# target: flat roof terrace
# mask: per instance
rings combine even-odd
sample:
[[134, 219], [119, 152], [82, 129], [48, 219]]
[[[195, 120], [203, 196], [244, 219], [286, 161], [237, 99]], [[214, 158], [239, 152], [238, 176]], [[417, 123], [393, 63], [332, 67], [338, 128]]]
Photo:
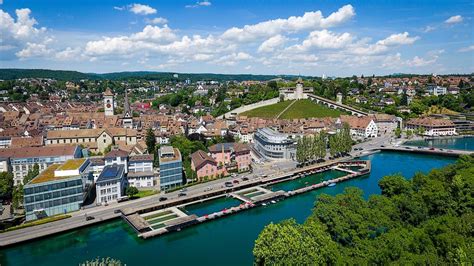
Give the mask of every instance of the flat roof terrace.
[[59, 166], [56, 170], [58, 171], [75, 170], [79, 169], [84, 163], [87, 159], [85, 158], [82, 158], [78, 159], [72, 159], [67, 161], [63, 164]]

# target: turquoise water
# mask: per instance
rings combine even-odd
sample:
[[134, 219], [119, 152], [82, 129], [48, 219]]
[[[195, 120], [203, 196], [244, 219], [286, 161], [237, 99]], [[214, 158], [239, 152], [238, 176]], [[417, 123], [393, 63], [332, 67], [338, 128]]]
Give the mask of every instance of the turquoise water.
[[331, 170], [325, 172], [307, 176], [290, 181], [282, 182], [268, 187], [273, 191], [281, 190], [286, 191], [290, 191], [309, 186], [320, 183], [320, 182], [333, 179], [347, 175], [348, 173], [340, 171], [335, 170]]
[[341, 193], [345, 187], [354, 186], [362, 188], [367, 198], [370, 194], [380, 193], [377, 183], [380, 178], [387, 174], [401, 173], [409, 177], [413, 176], [418, 171], [427, 172], [431, 169], [444, 166], [453, 162], [452, 158], [439, 157], [404, 153], [377, 153], [364, 158], [372, 160], [372, 171], [370, 175], [354, 179], [341, 183], [334, 187], [327, 187], [287, 199], [264, 207], [256, 208], [223, 218], [188, 228], [178, 232], [151, 239], [141, 240], [125, 222], [118, 220], [101, 225], [82, 229], [13, 247], [0, 251], [0, 265], [76, 265], [81, 262], [92, 259], [98, 256], [105, 257], [114, 257], [129, 265], [251, 265], [253, 260], [252, 252], [254, 241], [265, 225], [293, 217], [299, 222], [303, 222], [310, 214], [316, 197], [322, 193], [334, 194]]
[[429, 140], [409, 141], [404, 144], [415, 146], [431, 147], [448, 149], [467, 150], [474, 150], [474, 137], [466, 137], [464, 138], [446, 138]]
[[243, 203], [243, 202], [234, 198], [229, 197], [222, 197], [217, 199], [201, 203], [186, 206], [184, 209], [188, 214], [196, 214], [197, 216], [201, 216], [211, 214], [218, 211], [222, 211], [224, 209], [228, 209], [228, 208], [237, 206]]

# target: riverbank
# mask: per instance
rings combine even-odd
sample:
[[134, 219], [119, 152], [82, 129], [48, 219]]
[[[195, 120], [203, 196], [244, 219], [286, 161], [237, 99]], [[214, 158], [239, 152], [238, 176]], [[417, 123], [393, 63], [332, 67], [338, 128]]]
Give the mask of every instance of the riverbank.
[[[256, 238], [265, 225], [291, 218], [301, 223], [310, 215], [315, 199], [322, 193], [334, 195], [342, 192], [347, 187], [358, 187], [364, 191], [364, 198], [381, 192], [377, 182], [385, 175], [400, 173], [407, 177], [411, 177], [418, 172], [427, 172], [432, 169], [444, 166], [456, 161], [452, 158], [445, 158], [437, 156], [380, 152], [360, 158], [371, 160], [372, 168], [370, 175], [350, 180], [333, 187], [326, 187], [303, 194], [259, 208], [255, 208], [235, 215], [205, 223], [171, 234], [146, 240], [140, 239], [132, 229], [122, 220], [117, 220], [69, 232], [3, 249], [0, 253], [0, 265], [20, 265], [43, 264], [54, 265], [75, 264], [98, 257], [112, 257], [130, 265], [149, 265], [159, 263], [163, 265], [185, 265], [197, 263], [211, 265], [249, 265], [253, 263], [252, 249]], [[143, 254], [154, 254], [151, 257]]]

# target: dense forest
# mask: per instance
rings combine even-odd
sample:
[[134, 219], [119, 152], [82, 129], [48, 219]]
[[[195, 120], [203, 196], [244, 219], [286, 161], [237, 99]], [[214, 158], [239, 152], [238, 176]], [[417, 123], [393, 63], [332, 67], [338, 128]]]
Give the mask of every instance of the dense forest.
[[23, 78], [48, 78], [65, 81], [77, 81], [82, 79], [97, 80], [107, 79], [110, 80], [122, 80], [137, 79], [146, 80], [169, 81], [184, 81], [189, 78], [192, 81], [206, 80], [225, 81], [229, 81], [234, 80], [238, 81], [251, 80], [255, 80], [264, 81], [277, 78], [293, 79], [297, 76], [287, 75], [262, 75], [240, 74], [224, 74], [202, 73], [195, 74], [189, 73], [178, 73], [178, 78], [174, 77], [174, 72], [149, 72], [145, 71], [129, 72], [122, 72], [98, 74], [92, 73], [83, 73], [75, 71], [54, 70], [40, 69], [0, 69], [0, 80], [7, 80]]
[[355, 188], [347, 188], [344, 193], [333, 196], [323, 194], [317, 199], [312, 213], [302, 225], [292, 220], [266, 226], [256, 241], [253, 253], [256, 264], [301, 265], [334, 264], [353, 264], [357, 265], [378, 264], [424, 265], [428, 264], [439, 265], [474, 265], [474, 216], [473, 212], [474, 202], [474, 155], [461, 157], [456, 163], [441, 169], [436, 169], [427, 174], [416, 174], [410, 181], [399, 175], [386, 176], [380, 180], [379, 185], [382, 191], [381, 195], [372, 195], [368, 200], [364, 199], [362, 190]]

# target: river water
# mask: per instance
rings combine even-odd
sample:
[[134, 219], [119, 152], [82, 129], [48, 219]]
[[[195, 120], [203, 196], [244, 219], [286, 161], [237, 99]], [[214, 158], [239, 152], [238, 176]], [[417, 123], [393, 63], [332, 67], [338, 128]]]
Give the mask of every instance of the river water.
[[443, 138], [428, 140], [422, 140], [410, 141], [404, 143], [407, 145], [415, 146], [430, 147], [441, 148], [445, 149], [468, 150], [474, 150], [474, 137], [465, 137], [461, 138]]
[[[364, 192], [366, 197], [372, 194], [381, 193], [377, 184], [381, 177], [391, 174], [400, 173], [410, 178], [417, 172], [427, 172], [432, 169], [442, 167], [455, 161], [451, 158], [394, 152], [382, 152], [361, 158], [372, 160], [372, 171], [369, 175], [340, 183], [333, 187], [327, 187], [296, 196], [264, 207], [256, 208], [223, 218], [188, 228], [181, 231], [150, 239], [144, 240], [138, 238], [133, 230], [123, 220], [117, 220], [99, 225], [70, 232], [0, 250], [0, 265], [77, 265], [81, 262], [93, 259], [98, 256], [116, 258], [129, 265], [251, 265], [253, 260], [252, 251], [255, 240], [263, 227], [271, 222], [275, 223], [289, 218], [293, 218], [302, 223], [310, 214], [316, 197], [322, 193], [334, 195], [343, 192], [344, 188], [351, 186], [360, 187]], [[212, 209], [216, 206], [203, 206]], [[217, 204], [223, 204], [220, 200]]]

